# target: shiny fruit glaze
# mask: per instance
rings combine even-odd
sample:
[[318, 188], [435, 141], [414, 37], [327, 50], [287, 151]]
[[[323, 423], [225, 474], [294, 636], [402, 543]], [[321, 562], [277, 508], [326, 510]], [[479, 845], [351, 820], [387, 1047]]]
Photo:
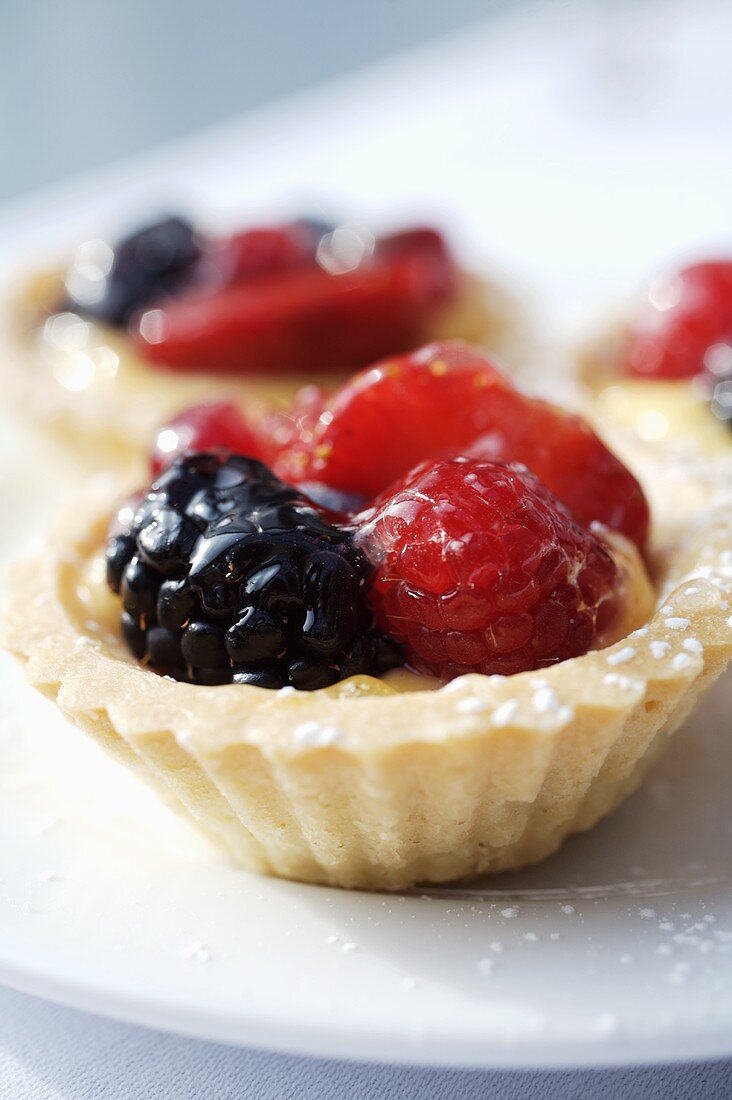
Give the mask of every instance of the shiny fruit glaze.
[[356, 375], [324, 400], [312, 390], [295, 421], [300, 424], [299, 436], [292, 420], [285, 422], [281, 452], [274, 465], [278, 476], [293, 483], [314, 480], [372, 499], [420, 461], [466, 454], [502, 462], [522, 462], [548, 486], [582, 523], [600, 522], [628, 536], [641, 548], [648, 534], [649, 509], [638, 482], [582, 419], [518, 392], [483, 353], [457, 340], [430, 345], [406, 356], [386, 360]]
[[430, 230], [414, 230], [377, 240], [371, 254], [367, 253], [349, 270], [333, 271], [315, 263], [258, 277], [201, 289], [153, 303], [134, 320], [130, 332], [135, 348], [149, 363], [179, 371], [204, 369], [233, 374], [251, 374], [356, 369], [390, 351], [403, 351], [424, 339], [436, 309], [452, 298], [457, 286], [457, 271], [441, 236]]
[[534, 475], [521, 466], [461, 459], [419, 465], [362, 517], [355, 540], [376, 568], [370, 599], [379, 627], [403, 646], [409, 665], [445, 680], [470, 672], [506, 675], [542, 667], [585, 653], [620, 613], [620, 573], [605, 544], [591, 532], [581, 527]]

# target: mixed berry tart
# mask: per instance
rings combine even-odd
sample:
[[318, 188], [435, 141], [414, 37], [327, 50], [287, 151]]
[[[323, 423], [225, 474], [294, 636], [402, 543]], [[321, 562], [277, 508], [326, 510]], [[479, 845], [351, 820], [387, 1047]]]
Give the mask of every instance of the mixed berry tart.
[[646, 442], [673, 444], [712, 457], [732, 458], [732, 260], [714, 259], [659, 273], [604, 333], [591, 339], [581, 353], [581, 373], [592, 389], [599, 415], [608, 421], [632, 430]]
[[462, 271], [443, 235], [431, 227], [413, 227], [376, 236], [361, 226], [304, 218], [217, 236], [179, 216], [168, 216], [113, 241], [93, 240], [81, 244], [63, 269], [33, 276], [11, 306], [7, 323], [11, 388], [33, 420], [50, 426], [78, 451], [85, 449], [95, 462], [138, 458], [156, 425], [191, 403], [224, 399], [246, 408], [251, 417], [265, 404], [288, 404], [296, 390], [308, 381], [329, 384], [387, 354], [409, 350], [430, 339], [454, 335], [482, 343], [494, 352], [509, 355], [518, 329], [515, 301], [498, 285]]
[[13, 569], [3, 641], [24, 663], [29, 680], [100, 743], [167, 793], [242, 864], [287, 877], [354, 887], [394, 889], [523, 865], [551, 854], [569, 834], [589, 827], [628, 795], [702, 692], [722, 671], [732, 652], [730, 506], [715, 480], [681, 484], [672, 454], [629, 449], [621, 460], [579, 416], [520, 393], [482, 352], [455, 340], [377, 362], [329, 392], [309, 388], [258, 430], [235, 406], [194, 406], [160, 429], [150, 459], [149, 484], [111, 491], [108, 482], [76, 503], [43, 553]]

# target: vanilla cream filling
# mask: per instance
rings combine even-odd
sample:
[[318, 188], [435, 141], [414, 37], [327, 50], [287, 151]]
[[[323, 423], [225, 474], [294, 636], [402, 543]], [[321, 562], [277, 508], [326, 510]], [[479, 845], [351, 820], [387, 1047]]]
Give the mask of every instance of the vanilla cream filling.
[[646, 443], [657, 444], [693, 444], [707, 457], [729, 453], [732, 449], [732, 431], [710, 411], [708, 399], [700, 395], [693, 382], [677, 381], [672, 382], [614, 379], [609, 384], [600, 386], [595, 393], [595, 409], [600, 418], [622, 428], [630, 429]]
[[592, 396], [593, 411], [600, 421], [632, 432], [644, 443], [695, 451], [706, 459], [732, 455], [732, 431], [715, 416], [710, 408], [709, 399], [696, 380], [662, 380], [630, 378], [618, 373], [618, 361], [625, 330], [623, 325], [616, 322], [601, 337], [595, 337], [580, 350], [577, 365], [580, 377]]
[[[97, 541], [88, 548], [88, 552], [72, 565], [76, 573], [75, 594], [80, 630], [88, 637], [100, 641], [129, 660], [134, 661], [121, 636], [119, 626], [121, 607], [120, 597], [112, 592], [106, 583], [106, 567], [104, 549]], [[652, 615], [655, 603], [653, 588], [641, 558], [633, 544], [621, 535], [603, 530], [601, 535], [608, 543], [620, 571], [620, 614], [593, 648], [606, 648], [643, 625]], [[436, 690], [445, 685], [438, 679], [403, 667], [389, 671], [381, 678], [358, 676], [342, 681], [324, 690], [334, 697], [367, 696]]]

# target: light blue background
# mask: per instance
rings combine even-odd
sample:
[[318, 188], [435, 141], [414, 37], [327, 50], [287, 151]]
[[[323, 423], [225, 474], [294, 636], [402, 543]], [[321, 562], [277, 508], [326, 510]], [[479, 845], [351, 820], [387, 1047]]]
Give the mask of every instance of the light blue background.
[[512, 1], [508, 0], [258, 0], [0, 0], [0, 200], [144, 149], [229, 117], [263, 102], [477, 20]]

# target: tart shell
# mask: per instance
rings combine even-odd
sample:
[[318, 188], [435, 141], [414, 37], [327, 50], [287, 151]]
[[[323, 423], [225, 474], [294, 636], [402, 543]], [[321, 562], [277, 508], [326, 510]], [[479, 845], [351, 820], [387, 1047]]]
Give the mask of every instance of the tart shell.
[[465, 676], [440, 689], [405, 693], [367, 677], [315, 692], [277, 692], [240, 685], [207, 688], [171, 681], [137, 665], [116, 635], [87, 622], [78, 594], [83, 563], [99, 548], [116, 488], [104, 485], [73, 509], [73, 532], [61, 527], [46, 552], [11, 569], [2, 641], [23, 663], [28, 680], [123, 764], [131, 766], [220, 843], [242, 866], [293, 879], [349, 887], [391, 890], [522, 866], [548, 856], [572, 833], [587, 829], [629, 795], [703, 692], [722, 672], [732, 653], [732, 544], [729, 501], [720, 503], [717, 483], [684, 473], [685, 494], [669, 491], [669, 462], [656, 452], [644, 465], [663, 505], [656, 509], [657, 608], [648, 624], [609, 648], [535, 672], [508, 677]]

